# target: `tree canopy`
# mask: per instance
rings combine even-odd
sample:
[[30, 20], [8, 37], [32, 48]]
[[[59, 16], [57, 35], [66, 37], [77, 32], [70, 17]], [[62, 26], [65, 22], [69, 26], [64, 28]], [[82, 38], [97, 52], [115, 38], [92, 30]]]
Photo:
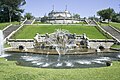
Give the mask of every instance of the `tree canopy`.
[[115, 13], [113, 16], [112, 21], [115, 22], [120, 22], [120, 13]]
[[110, 8], [106, 9], [104, 9], [97, 12], [97, 15], [101, 17], [103, 20], [108, 19], [108, 22], [111, 18], [112, 20], [112, 18], [115, 13], [114, 9]]
[[18, 21], [20, 20], [21, 12], [22, 14], [24, 10], [19, 8], [27, 3], [26, 2], [25, 0], [0, 0], [0, 22], [5, 22]]
[[105, 9], [104, 9], [97, 12], [97, 15], [101, 17], [100, 18], [104, 20], [107, 19], [108, 19], [108, 23], [110, 19], [112, 21], [115, 22], [120, 22], [120, 13], [117, 13], [113, 10], [115, 9], [109, 8]]
[[31, 19], [33, 18], [32, 13], [26, 13], [24, 16], [24, 18]]
[[74, 13], [73, 18], [78, 19], [80, 19], [80, 15], [79, 14], [75, 14]]

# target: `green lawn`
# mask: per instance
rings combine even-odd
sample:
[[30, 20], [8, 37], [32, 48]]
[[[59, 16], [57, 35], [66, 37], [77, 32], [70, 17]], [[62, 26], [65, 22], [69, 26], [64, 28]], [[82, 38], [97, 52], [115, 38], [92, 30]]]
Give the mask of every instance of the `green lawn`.
[[82, 69], [84, 68], [72, 69], [53, 69], [37, 68], [26, 67], [18, 66], [14, 63], [16, 62], [5, 61], [5, 60], [0, 58], [0, 80], [119, 80], [120, 78], [120, 62], [113, 62], [113, 65], [109, 67], [95, 68], [88, 68]]
[[[46, 23], [35, 21], [34, 24], [49, 24], [51, 23]], [[80, 22], [78, 23], [72, 23], [75, 24], [83, 24], [83, 25], [88, 23], [84, 22]]]
[[35, 21], [34, 24], [48, 24], [46, 23]]
[[120, 49], [120, 45], [115, 44], [111, 47], [113, 48], [117, 48]]
[[109, 25], [108, 22], [101, 22], [103, 23], [98, 22], [99, 25], [104, 26], [108, 26]]
[[105, 23], [97, 23], [100, 24], [102, 26], [108, 26], [110, 24], [112, 26], [120, 30], [120, 23], [112, 22], [111, 21], [108, 25], [108, 23], [104, 22]]
[[0, 30], [2, 30], [6, 27], [11, 24], [16, 25], [20, 24], [18, 23], [20, 22], [10, 22], [12, 23], [6, 22], [8, 23], [0, 23]]
[[0, 23], [0, 30], [1, 30], [8, 26], [10, 24], [8, 23]]
[[111, 22], [110, 25], [120, 30], [120, 23]]
[[55, 31], [57, 29], [64, 29], [68, 30], [72, 33], [81, 34], [86, 33], [89, 38], [92, 39], [106, 39], [106, 37], [101, 34], [94, 26], [85, 26], [71, 25], [45, 25], [43, 26], [25, 26], [12, 37], [12, 38], [17, 39], [33, 39], [33, 37], [34, 37], [36, 33], [44, 34], [47, 33], [51, 33]]

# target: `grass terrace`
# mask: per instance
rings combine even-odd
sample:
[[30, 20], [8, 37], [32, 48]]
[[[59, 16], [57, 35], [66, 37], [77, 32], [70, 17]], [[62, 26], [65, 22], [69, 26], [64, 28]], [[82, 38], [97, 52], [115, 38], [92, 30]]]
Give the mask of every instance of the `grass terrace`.
[[80, 22], [78, 23], [74, 23], [77, 24], [82, 24], [83, 25], [88, 23], [84, 22]]
[[32, 24], [46, 24], [48, 23], [38, 22], [40, 21], [36, 21]]
[[88, 68], [82, 69], [84, 68], [72, 69], [53, 69], [37, 68], [27, 67], [17, 66], [15, 63], [17, 62], [9, 61], [4, 60], [6, 59], [0, 58], [0, 80], [119, 80], [120, 78], [120, 62], [116, 61], [117, 62], [113, 62], [113, 65], [109, 67], [95, 68]]
[[0, 23], [0, 30], [2, 30], [10, 24], [8, 23]]
[[112, 26], [120, 30], [120, 23], [112, 22], [111, 22], [108, 24], [107, 22], [102, 22], [104, 23], [98, 23], [102, 26], [108, 26], [110, 24]]
[[6, 22], [8, 23], [0, 23], [0, 30], [2, 30], [6, 27], [11, 24], [16, 25], [20, 24], [18, 23], [20, 22], [10, 22], [12, 23]]
[[108, 26], [109, 25], [108, 22], [101, 22], [103, 23], [98, 22], [99, 25], [104, 26]]
[[34, 37], [36, 33], [44, 34], [47, 33], [51, 33], [55, 31], [57, 29], [64, 29], [68, 30], [72, 33], [81, 34], [86, 33], [89, 38], [92, 39], [107, 39], [104, 35], [99, 32], [94, 26], [87, 26], [73, 25], [39, 25], [41, 26], [36, 25], [32, 26], [31, 25], [29, 26], [25, 26], [21, 29], [14, 35], [11, 37], [14, 39], [33, 39], [33, 37]]
[[112, 22], [111, 21], [110, 25], [120, 30], [120, 23]]
[[[42, 23], [44, 22], [35, 21], [34, 24], [52, 24], [50, 23]], [[88, 23], [81, 21], [83, 22], [75, 23], [72, 24], [82, 24], [83, 25]]]
[[115, 44], [111, 47], [114, 48], [120, 49], [120, 44]]

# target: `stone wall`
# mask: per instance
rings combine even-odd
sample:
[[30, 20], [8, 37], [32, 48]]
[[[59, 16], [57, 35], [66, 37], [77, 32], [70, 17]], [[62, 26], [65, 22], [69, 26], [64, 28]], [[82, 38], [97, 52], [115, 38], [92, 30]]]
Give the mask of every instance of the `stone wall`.
[[89, 48], [95, 49], [99, 49], [101, 46], [106, 49], [108, 49], [115, 43], [111, 42], [89, 42], [88, 46], [89, 44]]
[[21, 46], [25, 48], [25, 49], [28, 48], [34, 48], [34, 41], [31, 39], [27, 40], [29, 39], [18, 39], [20, 40], [16, 39], [18, 40], [10, 39], [12, 40], [8, 40], [8, 45], [9, 43], [11, 47], [14, 48], [19, 48]]
[[81, 21], [73, 20], [49, 20], [51, 21], [47, 21], [47, 23], [60, 24], [68, 24], [75, 23], [79, 23]]
[[34, 46], [34, 43], [32, 42], [9, 42], [9, 44], [10, 44], [12, 48], [20, 48], [18, 47], [23, 46], [25, 48], [34, 48], [33, 44]]
[[[106, 49], [109, 49], [114, 43], [114, 41], [112, 40], [89, 40], [88, 44], [88, 48], [95, 49], [97, 49], [101, 46]], [[9, 40], [8, 43], [12, 46], [10, 47], [16, 48], [20, 48], [18, 47], [23, 46], [25, 48], [34, 48], [34, 41], [32, 40]]]

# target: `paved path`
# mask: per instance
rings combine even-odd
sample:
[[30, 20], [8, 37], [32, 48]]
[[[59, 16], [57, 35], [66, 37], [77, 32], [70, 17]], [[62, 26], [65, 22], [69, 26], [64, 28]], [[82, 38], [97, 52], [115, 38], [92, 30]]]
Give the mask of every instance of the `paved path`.
[[17, 30], [20, 26], [21, 25], [13, 25], [7, 28], [7, 29], [3, 31], [4, 37], [5, 38], [9, 36], [13, 31]]
[[119, 32], [113, 28], [109, 26], [102, 26], [103, 29], [108, 32], [117, 39], [119, 39], [116, 41], [120, 42], [120, 32]]

